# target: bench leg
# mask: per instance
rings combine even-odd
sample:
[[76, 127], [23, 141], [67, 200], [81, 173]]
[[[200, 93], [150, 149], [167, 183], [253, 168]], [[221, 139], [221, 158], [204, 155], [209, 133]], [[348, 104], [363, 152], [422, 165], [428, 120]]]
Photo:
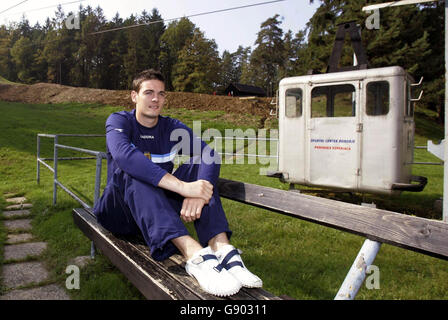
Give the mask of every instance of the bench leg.
[[96, 251], [95, 246], [93, 241], [91, 241], [91, 247], [90, 256], [92, 260], [93, 258], [94, 260], [95, 256]]
[[334, 300], [353, 300], [358, 292], [361, 286], [365, 279], [368, 267], [372, 264], [381, 246], [380, 242], [373, 241], [366, 239], [347, 275], [336, 296]]

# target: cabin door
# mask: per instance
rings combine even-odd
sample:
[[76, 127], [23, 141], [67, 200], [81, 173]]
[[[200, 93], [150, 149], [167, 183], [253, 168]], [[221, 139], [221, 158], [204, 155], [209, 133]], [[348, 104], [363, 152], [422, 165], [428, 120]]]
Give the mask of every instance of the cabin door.
[[320, 85], [314, 83], [307, 94], [310, 100], [307, 127], [308, 159], [308, 180], [309, 184], [317, 186], [353, 189], [357, 189], [360, 172], [360, 151], [362, 127], [360, 120], [359, 109], [360, 96], [359, 92], [360, 82], [356, 81], [341, 83]]

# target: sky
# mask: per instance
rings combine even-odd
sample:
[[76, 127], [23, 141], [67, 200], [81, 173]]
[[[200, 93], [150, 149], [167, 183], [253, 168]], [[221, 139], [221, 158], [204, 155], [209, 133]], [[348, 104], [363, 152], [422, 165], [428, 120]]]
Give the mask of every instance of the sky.
[[[7, 24], [21, 21], [23, 14], [33, 26], [36, 22], [43, 24], [47, 17], [53, 18], [57, 5], [61, 4], [65, 13], [78, 11], [79, 5], [95, 7], [99, 5], [102, 9], [107, 20], [111, 20], [118, 11], [121, 18], [126, 18], [133, 14], [139, 14], [144, 10], [150, 13], [153, 8], [157, 8], [163, 19], [171, 19], [213, 11], [268, 2], [271, 0], [155, 0], [151, 1], [133, 0], [120, 1], [116, 0], [86, 0], [82, 1], [68, 0], [14, 0], [10, 1], [3, 1], [0, 5], [0, 24]], [[320, 1], [315, 1], [311, 5], [308, 0], [286, 0], [282, 1], [199, 16], [189, 18], [205, 35], [209, 39], [214, 39], [221, 54], [224, 50], [235, 52], [239, 45], [253, 47], [262, 22], [278, 13], [282, 22], [281, 27], [285, 33], [290, 29], [294, 34], [306, 27], [306, 24], [319, 6]]]

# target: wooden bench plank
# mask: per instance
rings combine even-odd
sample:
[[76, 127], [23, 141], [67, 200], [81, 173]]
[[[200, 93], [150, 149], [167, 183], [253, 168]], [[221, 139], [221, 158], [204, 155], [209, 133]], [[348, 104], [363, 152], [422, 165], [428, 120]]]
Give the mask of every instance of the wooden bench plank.
[[[125, 240], [117, 238], [98, 224], [93, 216], [84, 209], [74, 209], [73, 214], [74, 222], [86, 236], [94, 242], [96, 247], [100, 249], [111, 261], [137, 288], [147, 299], [184, 299], [195, 300], [199, 299], [196, 295], [178, 286], [177, 282], [171, 280], [170, 278], [166, 279], [164, 273], [160, 271], [158, 265], [150, 261], [146, 261], [146, 257], [133, 247]], [[172, 290], [166, 290], [167, 286]]]
[[439, 258], [448, 260], [448, 224], [440, 221], [410, 216], [394, 212], [347, 203], [278, 189], [224, 179], [220, 178], [218, 183], [219, 193], [221, 197], [233, 200], [290, 216], [302, 219], [359, 235], [382, 243], [386, 243]]
[[[175, 255], [163, 261], [156, 261], [151, 258], [149, 248], [140, 240], [136, 238], [131, 239], [118, 237], [108, 231], [98, 224], [95, 217], [90, 210], [77, 208], [72, 211], [73, 218], [75, 223], [85, 235], [94, 242], [96, 247], [100, 249], [111, 261], [136, 287], [147, 299], [173, 299], [202, 300], [221, 300], [225, 299], [207, 293], [202, 290], [195, 279], [188, 275], [185, 270], [185, 261], [183, 257], [179, 255]], [[254, 289], [242, 288], [238, 294], [225, 298], [231, 300], [280, 300], [282, 299], [262, 289]]]

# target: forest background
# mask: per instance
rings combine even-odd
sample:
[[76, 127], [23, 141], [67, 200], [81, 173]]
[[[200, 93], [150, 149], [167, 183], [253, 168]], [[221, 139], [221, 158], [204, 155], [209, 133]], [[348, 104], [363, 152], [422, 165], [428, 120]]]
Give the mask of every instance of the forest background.
[[[206, 38], [204, 33], [187, 17], [166, 24], [157, 8], [124, 18], [117, 13], [109, 22], [105, 17], [101, 8], [79, 6], [79, 29], [67, 27], [66, 21], [73, 13], [65, 13], [59, 6], [53, 18], [48, 17], [43, 25], [37, 23], [32, 27], [24, 16], [19, 23], [0, 26], [0, 75], [10, 81], [31, 84], [42, 82], [55, 83], [71, 86], [118, 90], [129, 89], [133, 76], [142, 69], [153, 68], [160, 69], [167, 80], [167, 90], [174, 91], [223, 94], [226, 87], [231, 83], [237, 82], [262, 87], [270, 97], [274, 94], [282, 77], [304, 75], [311, 69], [317, 72], [325, 72], [332, 49], [338, 24], [354, 20], [361, 26], [363, 43], [366, 50], [370, 67], [402, 66], [418, 80], [424, 76], [423, 88], [424, 94], [419, 106], [438, 112], [438, 121], [444, 122], [444, 3], [439, 2], [382, 9], [378, 16], [378, 28], [367, 28], [366, 22], [370, 14], [360, 10], [370, 1], [319, 0], [320, 6], [304, 29], [294, 34], [291, 30], [284, 32], [281, 27], [281, 17], [276, 13], [261, 24], [253, 47], [240, 47], [234, 52], [224, 51], [220, 55], [215, 40]], [[353, 52], [348, 40], [341, 61], [341, 65], [353, 65]], [[238, 37], [236, 33], [228, 37]]]

